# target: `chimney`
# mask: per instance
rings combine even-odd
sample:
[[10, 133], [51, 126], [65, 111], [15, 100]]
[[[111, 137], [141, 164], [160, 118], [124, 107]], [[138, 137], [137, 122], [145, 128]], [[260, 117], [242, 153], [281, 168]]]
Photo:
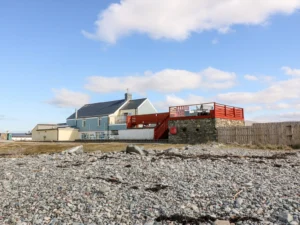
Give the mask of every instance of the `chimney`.
[[75, 111], [75, 119], [78, 119], [78, 112], [76, 108]]
[[126, 101], [131, 100], [132, 100], [132, 94], [129, 93], [127, 88], [127, 93], [125, 93], [125, 99]]

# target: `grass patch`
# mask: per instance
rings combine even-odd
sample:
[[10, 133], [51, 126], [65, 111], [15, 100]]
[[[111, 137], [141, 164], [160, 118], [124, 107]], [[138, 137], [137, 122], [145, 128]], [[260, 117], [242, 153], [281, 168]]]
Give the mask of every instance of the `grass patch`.
[[[114, 143], [116, 142], [108, 143], [83, 143], [85, 144], [79, 143], [48, 143], [26, 142], [14, 142], [12, 143], [0, 143], [0, 156], [11, 155], [28, 155], [41, 154], [58, 153], [68, 149], [76, 146], [83, 145], [85, 152], [95, 152], [99, 151], [104, 152], [115, 152], [125, 150], [128, 143]], [[138, 146], [142, 146], [146, 149], [150, 149], [163, 150], [173, 147], [180, 148], [186, 145], [162, 144], [150, 143], [148, 144], [137, 144]]]

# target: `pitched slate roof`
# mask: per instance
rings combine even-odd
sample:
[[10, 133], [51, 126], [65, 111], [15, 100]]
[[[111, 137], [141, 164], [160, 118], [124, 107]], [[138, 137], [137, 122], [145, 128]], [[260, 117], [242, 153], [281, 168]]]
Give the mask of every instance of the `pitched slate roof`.
[[12, 133], [12, 137], [31, 137], [32, 135], [33, 134], [23, 133]]
[[147, 99], [145, 98], [141, 99], [131, 100], [127, 103], [121, 108], [121, 110], [136, 109]]
[[[91, 104], [87, 104], [85, 105], [77, 111], [77, 114], [78, 118], [82, 118], [95, 117], [108, 115], [113, 113], [123, 105], [126, 101], [127, 100], [123, 99], [121, 100], [111, 101], [107, 102], [103, 102]], [[68, 119], [75, 119], [75, 113], [73, 113]]]

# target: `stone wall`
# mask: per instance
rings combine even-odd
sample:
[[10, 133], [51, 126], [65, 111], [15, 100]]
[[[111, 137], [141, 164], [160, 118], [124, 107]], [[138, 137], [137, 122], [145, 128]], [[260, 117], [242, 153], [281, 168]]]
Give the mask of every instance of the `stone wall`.
[[184, 120], [169, 120], [169, 130], [173, 127], [177, 127], [177, 134], [175, 135], [169, 134], [169, 143], [180, 143], [193, 144], [204, 143], [212, 141], [217, 141], [217, 127], [225, 127], [240, 126], [244, 126], [244, 121], [233, 120], [223, 119], [188, 119]]
[[215, 120], [216, 128], [221, 127], [234, 127], [245, 126], [245, 122], [241, 120], [237, 120], [223, 119], [216, 118]]

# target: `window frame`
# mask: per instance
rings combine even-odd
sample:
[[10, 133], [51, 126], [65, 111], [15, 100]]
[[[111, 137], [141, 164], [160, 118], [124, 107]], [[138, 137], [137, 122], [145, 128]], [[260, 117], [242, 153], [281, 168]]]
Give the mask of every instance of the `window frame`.
[[111, 135], [119, 135], [119, 130], [111, 130]]

